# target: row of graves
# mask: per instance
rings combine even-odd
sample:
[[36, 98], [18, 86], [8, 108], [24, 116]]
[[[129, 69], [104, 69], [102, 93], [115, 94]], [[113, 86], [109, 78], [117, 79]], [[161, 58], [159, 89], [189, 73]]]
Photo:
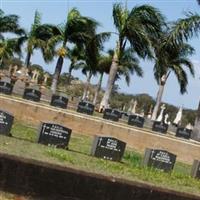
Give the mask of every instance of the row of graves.
[[[103, 119], [109, 120], [117, 122], [122, 118], [126, 118], [127, 120], [128, 125], [143, 128], [145, 123], [149, 123], [151, 127], [152, 131], [156, 132], [157, 133], [166, 134], [168, 130], [169, 125], [168, 118], [168, 114], [164, 114], [165, 107], [164, 103], [161, 107], [161, 110], [159, 115], [157, 119], [152, 123], [152, 122], [149, 118], [145, 118], [143, 112], [142, 114], [138, 114], [135, 112], [137, 104], [137, 102], [133, 102], [132, 110], [128, 112], [124, 112], [114, 109], [108, 108], [104, 109], [103, 115]], [[66, 96], [62, 95], [53, 94], [51, 97], [50, 104], [51, 106], [60, 107], [58, 108], [66, 109], [68, 104], [68, 99]], [[37, 102], [39, 102], [42, 94], [41, 91], [33, 88], [25, 88], [23, 94], [23, 98], [29, 100]], [[95, 108], [95, 107], [91, 102], [85, 101], [79, 101], [78, 105], [77, 106], [77, 112], [89, 115], [93, 115]], [[174, 131], [176, 132], [175, 136], [178, 137], [186, 139], [190, 139], [191, 138], [192, 130], [190, 126], [184, 127], [178, 126]], [[12, 94], [12, 84], [7, 82], [1, 81], [0, 82], [0, 93], [8, 94]], [[180, 120], [180, 119], [182, 112], [182, 108], [180, 108], [174, 121], [177, 125]]]
[[[91, 149], [91, 156], [108, 160], [120, 162], [122, 160], [126, 147], [126, 143], [116, 138], [111, 137], [107, 136], [99, 136], [95, 135]], [[38, 130], [38, 136], [37, 143], [50, 146], [51, 147], [62, 148], [67, 150], [71, 135], [73, 134], [71, 129], [58, 124], [42, 122]], [[176, 162], [176, 155], [172, 153], [162, 149], [153, 149], [147, 148], [145, 151], [143, 162], [142, 164], [144, 167], [155, 168], [164, 172], [172, 172], [173, 169]], [[0, 110], [0, 135], [11, 136], [10, 132], [11, 132], [12, 125], [14, 120], [14, 116], [6, 111]], [[200, 160], [195, 160], [192, 167], [191, 174], [192, 177], [200, 179]]]

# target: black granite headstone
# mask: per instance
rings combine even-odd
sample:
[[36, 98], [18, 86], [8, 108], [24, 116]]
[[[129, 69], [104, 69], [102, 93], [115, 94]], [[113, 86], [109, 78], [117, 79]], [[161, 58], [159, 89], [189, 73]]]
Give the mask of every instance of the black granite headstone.
[[61, 96], [57, 95], [52, 95], [51, 101], [50, 105], [57, 107], [63, 108], [63, 109], [67, 108], [68, 100], [68, 98], [66, 97]]
[[10, 133], [12, 126], [14, 118], [14, 116], [7, 112], [0, 110], [0, 134], [9, 136], [10, 134]]
[[70, 129], [57, 124], [49, 123], [42, 123], [40, 128], [39, 133], [38, 143], [44, 144], [50, 146], [54, 146], [60, 148], [67, 148], [70, 138], [72, 130]]
[[10, 83], [2, 81], [0, 81], [0, 93], [2, 93], [10, 95], [12, 92], [13, 87]]
[[191, 175], [192, 177], [200, 179], [200, 161], [198, 160], [194, 160], [191, 172]]
[[176, 160], [176, 155], [167, 151], [163, 150], [155, 149], [151, 149], [147, 148], [145, 151], [144, 161], [144, 165], [147, 166], [156, 168], [164, 171], [165, 172], [169, 172], [173, 170]]
[[154, 121], [153, 125], [152, 130], [153, 131], [159, 132], [164, 134], [167, 133], [168, 128], [168, 124], [166, 124], [163, 122]]
[[106, 119], [114, 121], [119, 121], [119, 120], [121, 113], [117, 110], [108, 108], [104, 110], [103, 118]]
[[95, 136], [93, 143], [91, 154], [96, 157], [97, 157], [109, 160], [115, 161], [119, 161], [121, 160], [125, 150], [126, 144], [126, 143], [122, 141], [115, 138], [109, 137], [107, 137]]
[[77, 112], [86, 114], [91, 115], [93, 115], [94, 109], [94, 105], [92, 103], [85, 101], [80, 101], [77, 108]]
[[190, 139], [192, 131], [192, 130], [187, 129], [182, 127], [178, 127], [180, 128], [177, 128], [176, 135], [176, 137], [180, 137], [186, 139]]
[[144, 117], [136, 115], [129, 115], [128, 121], [128, 125], [136, 126], [142, 128], [143, 128], [145, 119], [144, 118]]
[[40, 91], [30, 88], [26, 88], [24, 91], [24, 93], [23, 98], [29, 100], [37, 102], [40, 101], [41, 93]]

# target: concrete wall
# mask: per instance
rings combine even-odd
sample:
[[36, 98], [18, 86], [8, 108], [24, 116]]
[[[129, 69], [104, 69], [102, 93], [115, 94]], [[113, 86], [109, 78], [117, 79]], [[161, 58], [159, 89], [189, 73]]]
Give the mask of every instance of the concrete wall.
[[192, 164], [194, 159], [200, 159], [200, 143], [189, 141], [183, 140], [178, 138], [162, 135], [146, 130], [134, 128], [130, 126], [117, 122], [111, 122], [100, 118], [77, 113], [73, 111], [69, 110], [65, 110], [49, 106], [45, 104], [41, 103], [37, 103], [25, 100], [18, 98], [11, 98], [8, 96], [0, 95], [0, 109], [7, 111], [13, 114], [16, 119], [29, 123], [34, 124], [39, 126], [41, 121], [48, 122], [48, 121], [60, 124], [72, 129], [75, 133], [94, 136], [95, 135], [99, 135], [112, 136], [117, 138], [127, 143], [128, 146], [133, 148], [143, 153], [145, 152], [145, 148], [159, 148], [167, 150], [177, 155], [177, 159], [186, 163]]
[[149, 185], [142, 183], [124, 180], [86, 172], [56, 165], [40, 162], [35, 160], [25, 159], [18, 157], [4, 154], [0, 154], [0, 190], [7, 191], [14, 193], [26, 195], [34, 197], [34, 199], [51, 200], [95, 200], [119, 200], [123, 199], [128, 200], [190, 200], [198, 200], [199, 196], [190, 195], [183, 192], [177, 192], [170, 190]]

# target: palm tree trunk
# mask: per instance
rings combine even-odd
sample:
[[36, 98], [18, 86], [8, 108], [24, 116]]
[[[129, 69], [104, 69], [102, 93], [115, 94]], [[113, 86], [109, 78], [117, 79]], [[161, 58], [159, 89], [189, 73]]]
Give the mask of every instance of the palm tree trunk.
[[154, 107], [151, 120], [156, 120], [157, 115], [161, 102], [163, 94], [166, 81], [168, 76], [167, 75], [163, 75], [160, 81], [159, 88], [157, 95], [155, 107]]
[[100, 76], [98, 83], [96, 88], [94, 97], [93, 102], [94, 105], [96, 105], [97, 100], [99, 93], [99, 92], [101, 88], [103, 78], [103, 74], [105, 73], [101, 73]]
[[87, 78], [84, 89], [82, 100], [85, 100], [87, 95], [87, 93], [90, 83], [92, 75], [91, 71], [90, 71]]
[[61, 72], [63, 64], [63, 57], [61, 56], [59, 56], [56, 66], [55, 71], [53, 77], [51, 88], [52, 93], [55, 94], [56, 92], [58, 82], [60, 74], [61, 74]]
[[27, 52], [25, 63], [25, 66], [28, 68], [30, 64], [31, 54], [30, 52]]
[[118, 70], [118, 60], [117, 49], [114, 54], [110, 70], [108, 79], [106, 89], [103, 97], [100, 104], [100, 109], [107, 108], [109, 103], [109, 101], [113, 87], [116, 79], [116, 75]]

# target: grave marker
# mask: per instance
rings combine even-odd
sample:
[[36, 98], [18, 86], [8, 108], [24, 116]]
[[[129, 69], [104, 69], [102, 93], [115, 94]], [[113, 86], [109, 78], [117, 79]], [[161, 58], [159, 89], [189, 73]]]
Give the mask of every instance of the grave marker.
[[8, 82], [0, 81], [0, 93], [3, 93], [9, 95], [12, 93], [13, 86], [9, 83]]
[[106, 119], [114, 121], [119, 121], [119, 120], [121, 113], [117, 110], [108, 108], [104, 110], [103, 118]]
[[158, 121], [154, 121], [153, 125], [152, 130], [153, 131], [159, 132], [163, 134], [166, 134], [168, 129], [168, 124], [165, 124], [165, 123], [161, 121], [162, 122]]
[[128, 125], [136, 126], [142, 128], [143, 128], [145, 119], [144, 118], [144, 117], [137, 115], [129, 115], [128, 121]]
[[70, 138], [72, 130], [63, 126], [59, 125], [60, 124], [48, 123], [42, 123], [40, 128], [39, 130], [39, 134], [38, 143], [39, 143], [50, 146], [54, 146], [60, 148], [67, 148]]
[[0, 134], [9, 136], [10, 134], [11, 129], [13, 124], [14, 118], [15, 117], [11, 114], [5, 111], [0, 110]]
[[122, 141], [112, 137], [109, 137], [95, 136], [93, 143], [91, 154], [96, 157], [97, 157], [109, 160], [116, 161], [121, 161], [123, 155], [125, 150], [126, 144], [126, 143]]
[[173, 170], [176, 160], [176, 155], [165, 150], [155, 149], [151, 149], [147, 148], [145, 151], [144, 160], [144, 165], [147, 166], [156, 168], [161, 170], [165, 172], [169, 172]]
[[80, 101], [77, 108], [77, 112], [86, 114], [91, 115], [93, 115], [94, 109], [94, 105], [92, 103], [85, 101]]
[[67, 108], [68, 100], [69, 99], [63, 96], [56, 95], [52, 95], [51, 101], [50, 105], [57, 107], [59, 107], [65, 109]]
[[24, 91], [24, 93], [23, 98], [29, 100], [33, 101], [38, 102], [40, 101], [41, 93], [39, 90], [37, 90], [30, 88], [26, 88]]
[[198, 160], [194, 160], [191, 172], [191, 175], [192, 177], [200, 179], [200, 161]]
[[176, 137], [180, 137], [186, 139], [190, 139], [192, 132], [193, 131], [186, 128], [180, 127], [178, 129], [177, 127], [176, 136]]

